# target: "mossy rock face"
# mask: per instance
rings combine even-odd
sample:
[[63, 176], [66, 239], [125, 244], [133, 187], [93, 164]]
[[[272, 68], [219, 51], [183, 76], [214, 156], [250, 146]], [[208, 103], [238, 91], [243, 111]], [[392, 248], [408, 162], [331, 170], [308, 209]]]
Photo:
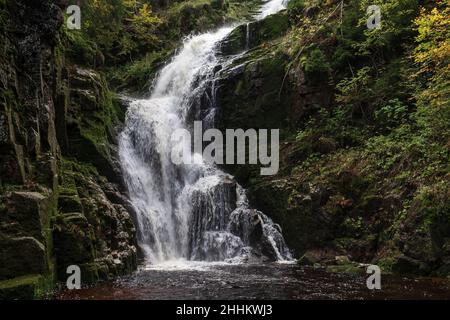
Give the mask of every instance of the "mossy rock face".
[[30, 237], [15, 237], [13, 238], [3, 238], [1, 252], [2, 260], [0, 266], [0, 271], [1, 279], [9, 279], [18, 276], [22, 276], [29, 273], [40, 274], [44, 274], [48, 271], [46, 251], [45, 245], [34, 238]]
[[280, 224], [283, 231], [283, 235], [286, 240], [288, 245], [294, 252], [298, 258], [308, 250], [315, 248], [326, 247], [333, 237], [335, 224], [329, 214], [320, 208], [321, 198], [326, 198], [326, 189], [300, 192], [291, 188], [293, 187], [287, 180], [278, 180], [274, 183], [264, 182], [256, 185], [252, 185], [248, 191], [250, 201], [259, 209], [272, 217], [274, 221]]
[[98, 171], [112, 181], [121, 182], [118, 178], [120, 174], [114, 160], [115, 154], [113, 149], [114, 139], [117, 135], [117, 127], [120, 121], [123, 117], [123, 111], [114, 96], [109, 90], [105, 80], [100, 74], [92, 70], [75, 67], [69, 69], [69, 73], [68, 80], [70, 85], [68, 93], [69, 97], [69, 101], [64, 116], [65, 120], [63, 129], [59, 139], [63, 147], [63, 154], [74, 157], [85, 162], [91, 163], [97, 167]]
[[[332, 95], [326, 83], [313, 86], [301, 68], [288, 66], [291, 58], [285, 51], [280, 41], [280, 36], [285, 34], [288, 22], [285, 26], [270, 36], [271, 41], [260, 40], [265, 44], [260, 46], [255, 42], [255, 48], [236, 58], [231, 65], [217, 71], [216, 100], [218, 111], [218, 120], [217, 127], [223, 130], [228, 129], [279, 129], [281, 141], [294, 134], [291, 130], [304, 121], [322, 105], [328, 105], [332, 99]], [[248, 186], [259, 181], [260, 177], [258, 166], [243, 165], [237, 166], [226, 166], [226, 170], [235, 175], [239, 183]], [[305, 149], [324, 153], [331, 153], [337, 149], [336, 141], [330, 137], [315, 137], [305, 145]], [[242, 47], [245, 25], [232, 32], [229, 39], [223, 43], [224, 49], [228, 45], [237, 48]], [[306, 152], [296, 144], [297, 155], [293, 156], [291, 150], [281, 150], [280, 155], [283, 162], [297, 162]], [[288, 20], [284, 12], [264, 19], [265, 23], [278, 19]], [[285, 159], [285, 154], [293, 159]], [[281, 169], [287, 167], [282, 164]]]
[[44, 243], [45, 236], [41, 221], [48, 221], [50, 217], [45, 217], [46, 213], [44, 202], [47, 198], [38, 192], [13, 192], [6, 195], [3, 199], [6, 207], [5, 214], [2, 218], [3, 221], [8, 222], [12, 225], [16, 225], [14, 232], [17, 235], [31, 235], [39, 241]]
[[[54, 286], [57, 270], [61, 281], [66, 280], [65, 268], [67, 264], [79, 264], [89, 281], [112, 277], [134, 270], [136, 266], [135, 230], [129, 213], [131, 207], [124, 192], [116, 159], [115, 138], [117, 134], [117, 127], [124, 118], [124, 109], [110, 91], [103, 76], [95, 71], [70, 65], [65, 59], [65, 49], [60, 38], [60, 28], [63, 22], [64, 1], [45, 0], [37, 2], [18, 0], [5, 7], [0, 1], [0, 43], [2, 53], [0, 60], [0, 283], [0, 297], [17, 298], [38, 298]], [[66, 157], [79, 158], [68, 165]], [[63, 251], [68, 253], [66, 258]]]
[[78, 196], [79, 195], [60, 195], [58, 198], [58, 208], [61, 212], [65, 213], [76, 212], [80, 212], [82, 211], [82, 207], [81, 202]]
[[220, 73], [220, 78], [218, 84], [217, 99], [217, 103], [220, 109], [220, 128], [240, 128], [244, 129], [251, 128], [278, 128], [285, 123], [288, 113], [289, 107], [284, 99], [279, 100], [279, 91], [284, 75], [284, 67], [287, 61], [281, 53], [276, 53], [266, 56], [248, 57], [248, 60], [239, 65], [230, 67]]
[[90, 228], [88, 221], [81, 213], [72, 213], [59, 216], [56, 222], [56, 229], [53, 236], [56, 244], [55, 253], [57, 262], [58, 274], [58, 278], [62, 280], [67, 277], [66, 270], [70, 265], [79, 265], [88, 261], [93, 261], [95, 258], [93, 244], [92, 228]]
[[221, 43], [220, 48], [223, 55], [230, 55], [237, 54], [246, 50], [252, 49], [262, 44], [262, 43], [276, 39], [282, 36], [289, 29], [290, 25], [289, 18], [285, 11], [266, 17], [265, 19], [240, 25], [231, 32]]
[[0, 237], [0, 277], [1, 297], [34, 298], [53, 286], [53, 270], [51, 222], [56, 210], [57, 163], [59, 148], [56, 136], [55, 123], [55, 106], [54, 93], [59, 90], [57, 75], [59, 67], [55, 62], [54, 48], [57, 42], [59, 29], [64, 20], [61, 11], [53, 1], [40, 1], [36, 3], [18, 0], [8, 2], [8, 6], [1, 5], [0, 21], [2, 31], [0, 35], [0, 45], [3, 50], [0, 60]]
[[426, 275], [430, 273], [430, 267], [427, 263], [402, 255], [396, 258], [395, 258], [392, 264], [391, 268], [392, 272], [403, 274], [415, 274]]
[[11, 192], [1, 197], [5, 204], [1, 212], [0, 220], [1, 224], [0, 231], [2, 258], [0, 264], [0, 279], [7, 279], [22, 276], [30, 273], [39, 274], [48, 274], [52, 268], [51, 254], [52, 246], [50, 225], [50, 221], [54, 213], [53, 196], [49, 195], [45, 196], [37, 192], [22, 192]]
[[[83, 284], [91, 283], [102, 279], [110, 279], [130, 272], [136, 268], [136, 262], [135, 229], [129, 213], [125, 207], [128, 203], [126, 197], [122, 195], [118, 187], [108, 182], [100, 176], [92, 165], [64, 160], [61, 174], [62, 186], [59, 201], [60, 212], [57, 217], [55, 224], [54, 238], [58, 277], [60, 281], [65, 281], [67, 277], [66, 271], [68, 266], [77, 265], [81, 268]], [[70, 208], [79, 208], [80, 212], [69, 212]]]
[[27, 300], [31, 300], [37, 297], [38, 289], [42, 277], [39, 275], [26, 275], [28, 276], [18, 277], [10, 280], [0, 281], [0, 300], [10, 300], [14, 299]]

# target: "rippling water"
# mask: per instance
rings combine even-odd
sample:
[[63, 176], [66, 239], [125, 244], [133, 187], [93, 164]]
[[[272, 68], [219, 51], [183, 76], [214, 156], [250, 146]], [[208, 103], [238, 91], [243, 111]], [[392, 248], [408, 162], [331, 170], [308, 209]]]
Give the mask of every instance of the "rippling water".
[[86, 289], [62, 292], [57, 295], [56, 299], [137, 299], [152, 300], [181, 299], [185, 300], [208, 299], [216, 300], [221, 299], [227, 300], [242, 299], [450, 299], [450, 280], [431, 278], [412, 278], [389, 275], [382, 275], [382, 289], [375, 292], [366, 288], [366, 274], [356, 274], [334, 273], [328, 272], [323, 269], [315, 269], [311, 267], [300, 267], [294, 264], [269, 263], [265, 264], [243, 264], [235, 265], [215, 263], [197, 263], [181, 264], [177, 262], [168, 262], [161, 266], [156, 266], [149, 268], [143, 268], [132, 275]]

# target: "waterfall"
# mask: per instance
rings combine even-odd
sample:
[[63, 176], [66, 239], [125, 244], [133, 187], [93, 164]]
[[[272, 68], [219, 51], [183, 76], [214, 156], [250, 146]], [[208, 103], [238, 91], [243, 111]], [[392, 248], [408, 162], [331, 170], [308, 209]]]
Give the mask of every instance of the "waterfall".
[[119, 155], [126, 185], [136, 213], [137, 241], [147, 261], [154, 264], [172, 260], [221, 261], [241, 261], [255, 257], [274, 260], [290, 260], [290, 253], [284, 242], [279, 226], [263, 213], [250, 208], [243, 189], [229, 176], [213, 165], [205, 162], [196, 154], [197, 161], [192, 164], [175, 165], [171, 160], [172, 141], [171, 136], [175, 129], [189, 128], [192, 120], [203, 120], [207, 126], [213, 126], [215, 108], [214, 97], [214, 79], [216, 67], [227, 61], [220, 61], [217, 54], [218, 44], [232, 31], [232, 27], [223, 27], [218, 30], [191, 37], [185, 40], [181, 51], [160, 71], [149, 99], [132, 100], [127, 111], [125, 126], [119, 138]]
[[286, 8], [288, 1], [289, 0], [270, 0], [272, 1], [267, 1], [262, 7], [260, 12], [256, 17], [258, 20], [263, 19], [269, 15], [276, 13]]
[[250, 47], [250, 35], [251, 37], [250, 28], [250, 23], [246, 23], [246, 49], [247, 51]]

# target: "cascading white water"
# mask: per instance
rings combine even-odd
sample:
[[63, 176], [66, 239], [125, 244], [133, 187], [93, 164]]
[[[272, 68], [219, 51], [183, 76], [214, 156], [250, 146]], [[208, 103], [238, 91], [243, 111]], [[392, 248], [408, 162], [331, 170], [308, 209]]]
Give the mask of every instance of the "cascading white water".
[[[247, 257], [254, 254], [281, 260], [290, 258], [290, 254], [284, 242], [279, 229], [267, 216], [249, 207], [243, 191], [230, 177], [214, 166], [206, 163], [201, 159], [194, 164], [176, 165], [170, 160], [173, 143], [171, 136], [175, 129], [189, 128], [188, 120], [193, 117], [208, 122], [208, 114], [191, 113], [198, 108], [197, 101], [213, 84], [215, 67], [220, 63], [217, 53], [217, 44], [231, 32], [232, 27], [224, 27], [214, 32], [210, 32], [189, 38], [185, 41], [182, 49], [166, 67], [162, 69], [158, 76], [150, 98], [132, 101], [127, 112], [125, 127], [119, 139], [119, 152], [121, 164], [129, 194], [137, 216], [138, 241], [148, 261], [154, 264], [177, 259], [209, 261], [219, 261]], [[268, 4], [280, 1], [269, 1], [262, 10], [272, 13], [273, 7]], [[207, 95], [213, 107], [213, 95]], [[212, 114], [215, 110], [211, 109], [206, 111]]]
[[247, 51], [250, 47], [250, 35], [251, 37], [250, 28], [250, 23], [246, 23], [246, 47], [245, 47]]
[[288, 1], [289, 0], [273, 0], [271, 1], [267, 1], [263, 6], [260, 12], [257, 16], [258, 20], [262, 19], [268, 16], [269, 15], [276, 13], [286, 8]]

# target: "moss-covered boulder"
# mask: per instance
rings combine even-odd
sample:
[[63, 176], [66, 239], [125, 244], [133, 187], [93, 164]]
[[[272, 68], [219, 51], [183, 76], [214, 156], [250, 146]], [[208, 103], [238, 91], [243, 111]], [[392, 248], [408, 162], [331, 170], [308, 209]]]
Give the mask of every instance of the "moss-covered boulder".
[[252, 49], [260, 45], [265, 42], [277, 39], [284, 35], [290, 26], [290, 22], [289, 17], [285, 11], [269, 16], [264, 19], [244, 24], [242, 24], [236, 28], [221, 42], [220, 47], [221, 53], [225, 55], [231, 55], [240, 53], [246, 50]]
[[91, 163], [97, 167], [100, 173], [112, 181], [120, 182], [119, 176], [120, 172], [114, 159], [114, 150], [112, 146], [117, 135], [117, 125], [124, 115], [120, 105], [109, 90], [104, 78], [98, 73], [92, 70], [82, 69], [78, 67], [74, 67], [68, 69], [68, 81], [69, 85], [68, 96], [68, 102], [65, 106], [64, 118], [62, 121], [64, 124], [59, 137], [62, 146], [66, 146], [63, 150], [64, 155], [75, 157], [81, 161]]
[[[61, 41], [62, 10], [68, 4], [63, 1], [8, 1], [0, 1], [0, 42], [2, 49], [0, 60], [0, 282], [0, 297], [9, 299], [20, 298], [38, 298], [55, 286], [57, 272], [61, 281], [65, 282], [67, 264], [79, 264], [84, 273], [86, 282], [114, 276], [132, 271], [136, 265], [136, 250], [134, 241], [134, 227], [130, 217], [131, 208], [124, 192], [117, 163], [114, 139], [117, 133], [116, 129], [125, 114], [122, 108], [109, 90], [103, 76], [96, 72], [71, 65], [65, 58], [65, 49]], [[73, 162], [78, 164], [76, 168], [66, 164], [65, 157], [78, 158]]]
[[51, 194], [46, 196], [36, 192], [12, 192], [0, 197], [4, 204], [0, 210], [0, 236], [2, 243], [0, 250], [2, 258], [0, 264], [0, 280], [17, 277], [32, 273], [35, 274], [47, 274], [51, 272], [52, 268], [52, 247], [50, 223], [52, 218], [55, 213], [54, 200]]
[[[60, 195], [58, 201], [59, 212], [56, 218], [53, 236], [54, 240], [58, 278], [63, 282], [67, 277], [66, 270], [69, 265], [78, 265], [81, 269], [82, 283], [86, 284], [103, 279], [108, 279], [131, 272], [137, 265], [135, 238], [135, 229], [130, 214], [125, 207], [131, 208], [127, 199], [121, 193], [117, 186], [110, 183], [99, 174], [93, 165], [64, 160], [62, 165]], [[75, 209], [79, 211], [71, 211]]]
[[0, 300], [31, 300], [37, 298], [43, 297], [46, 292], [41, 289], [45, 287], [43, 278], [39, 275], [28, 275], [24, 276], [15, 278], [8, 280], [0, 281]]

